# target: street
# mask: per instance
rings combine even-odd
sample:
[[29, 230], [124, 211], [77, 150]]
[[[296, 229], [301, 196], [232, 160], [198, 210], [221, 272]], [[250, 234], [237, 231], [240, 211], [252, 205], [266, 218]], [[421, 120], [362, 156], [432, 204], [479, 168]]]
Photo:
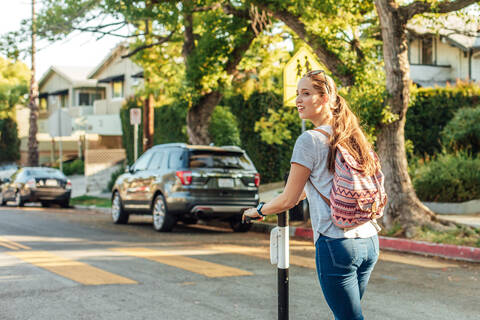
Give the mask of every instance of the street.
[[[0, 207], [0, 320], [25, 319], [173, 319], [277, 319], [277, 283], [276, 266], [269, 264], [269, 235], [259, 233], [233, 233], [228, 227], [199, 225], [191, 226], [179, 225], [170, 233], [157, 233], [152, 229], [150, 216], [132, 216], [129, 225], [114, 225], [107, 214], [85, 210], [31, 207]], [[363, 302], [365, 319], [478, 319], [480, 308], [478, 304], [480, 265], [382, 251]], [[290, 319], [333, 319], [324, 299], [316, 276], [313, 244], [307, 241], [291, 240], [290, 295]]]

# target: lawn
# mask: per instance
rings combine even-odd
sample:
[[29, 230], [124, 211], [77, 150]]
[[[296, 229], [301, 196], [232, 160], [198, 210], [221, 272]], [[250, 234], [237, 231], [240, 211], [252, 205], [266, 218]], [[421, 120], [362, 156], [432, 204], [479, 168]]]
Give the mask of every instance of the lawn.
[[98, 207], [110, 208], [111, 206], [111, 199], [107, 198], [102, 198], [91, 196], [83, 195], [85, 196], [81, 196], [77, 197], [71, 199], [70, 204], [73, 205], [95, 206]]

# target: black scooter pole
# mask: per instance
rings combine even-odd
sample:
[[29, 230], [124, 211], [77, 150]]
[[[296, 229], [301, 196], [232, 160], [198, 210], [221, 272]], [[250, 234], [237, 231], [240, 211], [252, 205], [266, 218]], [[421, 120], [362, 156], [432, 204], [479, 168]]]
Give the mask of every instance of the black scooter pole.
[[289, 239], [288, 216], [287, 212], [284, 212], [278, 215], [278, 247], [278, 263], [277, 267], [278, 297], [278, 320], [289, 320]]

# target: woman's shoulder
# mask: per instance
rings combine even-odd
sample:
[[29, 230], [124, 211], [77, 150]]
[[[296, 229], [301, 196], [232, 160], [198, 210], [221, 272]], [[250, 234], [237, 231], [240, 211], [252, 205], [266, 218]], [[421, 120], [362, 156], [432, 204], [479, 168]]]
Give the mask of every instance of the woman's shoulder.
[[328, 144], [329, 138], [322, 133], [318, 131], [314, 130], [307, 130], [301, 134], [297, 139], [297, 143], [299, 143], [313, 146], [315, 145], [322, 146], [328, 146]]

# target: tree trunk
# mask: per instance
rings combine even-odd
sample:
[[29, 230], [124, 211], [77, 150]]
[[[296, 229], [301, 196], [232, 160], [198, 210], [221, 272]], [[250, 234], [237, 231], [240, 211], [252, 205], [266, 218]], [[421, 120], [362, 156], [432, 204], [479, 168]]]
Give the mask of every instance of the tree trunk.
[[31, 53], [31, 76], [29, 98], [29, 107], [30, 111], [29, 124], [28, 156], [28, 166], [39, 166], [38, 149], [38, 142], [36, 137], [38, 130], [37, 124], [38, 114], [38, 86], [35, 77], [35, 59], [36, 49], [35, 42], [36, 38], [35, 21], [35, 0], [32, 0], [32, 34], [31, 38], [32, 42]]
[[154, 142], [153, 140], [154, 132], [154, 103], [153, 94], [150, 93], [144, 101], [143, 124], [144, 124], [143, 129], [143, 151], [145, 151], [153, 146]]
[[409, 85], [409, 73], [408, 50], [406, 27], [406, 20], [400, 14], [394, 1], [386, 0], [376, 0], [375, 3], [380, 21], [383, 41], [383, 49], [386, 77], [386, 85], [389, 96], [386, 104], [391, 107], [391, 112], [399, 118], [392, 123], [382, 124], [377, 137], [377, 144], [383, 171], [385, 175], [385, 185], [389, 200], [385, 213], [383, 221], [387, 228], [391, 228], [397, 223], [403, 226], [406, 236], [411, 238], [415, 233], [415, 228], [421, 225], [433, 225], [436, 220], [435, 214], [421, 203], [416, 194], [409, 176], [405, 148], [404, 129], [410, 94]]
[[202, 97], [197, 104], [193, 106], [188, 110], [187, 117], [187, 132], [189, 139], [189, 143], [197, 145], [201, 144], [205, 145], [210, 143], [211, 141], [208, 130], [212, 113], [216, 106], [220, 101], [223, 95], [218, 90], [210, 93]]

